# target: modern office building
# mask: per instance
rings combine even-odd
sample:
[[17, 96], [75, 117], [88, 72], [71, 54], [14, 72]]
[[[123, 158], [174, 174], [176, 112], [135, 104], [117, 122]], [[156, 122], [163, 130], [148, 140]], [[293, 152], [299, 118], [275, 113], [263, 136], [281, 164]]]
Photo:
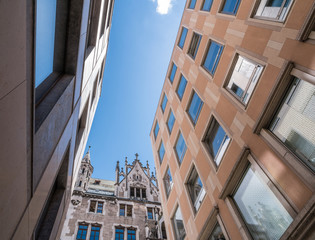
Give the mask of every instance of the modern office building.
[[71, 203], [68, 209], [66, 219], [61, 234], [60, 239], [65, 240], [80, 239], [107, 240], [111, 239], [116, 240], [159, 240], [166, 239], [165, 229], [159, 196], [159, 190], [154, 183], [156, 180], [154, 174], [150, 174], [150, 167], [148, 163], [144, 167], [139, 159], [137, 154], [131, 165], [125, 158], [124, 168], [119, 169], [119, 162], [117, 162], [116, 169], [116, 177], [115, 181], [91, 178], [94, 169], [91, 163], [90, 152], [87, 152], [81, 163], [80, 169], [76, 181], [73, 193], [71, 197]]
[[97, 105], [101, 90], [112, 15], [114, 4], [114, 0], [48, 0], [24, 1], [0, 1], [0, 28], [1, 32], [0, 47], [1, 51], [0, 70], [0, 136], [1, 162], [0, 201], [0, 219], [1, 239], [57, 239], [60, 224], [63, 220], [67, 204], [70, 199], [70, 193], [74, 186], [73, 177], [77, 175]]
[[188, 0], [184, 11], [150, 134], [160, 190], [163, 212], [168, 238], [180, 240], [211, 239], [315, 239], [315, 194], [315, 20], [315, 4], [312, 0]]

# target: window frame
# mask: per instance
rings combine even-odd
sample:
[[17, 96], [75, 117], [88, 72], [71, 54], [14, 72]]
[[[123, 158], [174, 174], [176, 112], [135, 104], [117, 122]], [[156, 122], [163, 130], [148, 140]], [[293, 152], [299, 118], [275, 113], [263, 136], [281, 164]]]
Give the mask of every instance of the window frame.
[[[96, 238], [95, 233], [98, 233], [98, 238], [96, 240], [99, 240], [101, 237], [101, 225], [92, 224], [91, 226], [89, 240], [95, 240], [95, 236]], [[98, 228], [100, 229], [97, 231], [93, 230], [93, 227]], [[92, 237], [92, 232], [94, 232], [94, 239], [90, 238]]]
[[[180, 49], [183, 49], [185, 45], [186, 40], [188, 32], [188, 28], [187, 28], [183, 26], [182, 27], [181, 32], [177, 45]], [[184, 31], [186, 31], [183, 42], [182, 47], [180, 44], [181, 40], [183, 36]]]
[[[290, 12], [292, 8], [293, 3], [294, 5], [295, 0], [291, 0], [290, 5], [289, 3], [288, 9], [283, 19], [281, 20], [278, 19], [278, 15], [280, 19], [281, 13], [281, 9], [283, 9], [285, 4], [286, 0], [281, 4], [284, 6], [281, 6], [278, 14], [276, 18], [270, 18], [257, 15], [256, 14], [259, 7], [262, 2], [262, 0], [257, 0], [255, 4], [251, 15], [252, 18], [260, 20], [268, 21], [272, 22], [285, 23]], [[266, 6], [265, 4], [264, 8]]]
[[[131, 204], [129, 204], [122, 202], [120, 203], [119, 204], [119, 209], [118, 216], [121, 217], [125, 217], [132, 218], [134, 213], [133, 212], [133, 205]], [[128, 209], [129, 211], [131, 207], [131, 215], [128, 214]], [[122, 213], [122, 209], [123, 211], [123, 216]]]
[[[173, 184], [174, 186], [173, 178], [171, 174], [170, 167], [168, 166], [164, 174], [163, 181], [165, 192], [168, 200], [170, 193], [171, 195], [172, 188], [173, 190]], [[170, 176], [170, 177], [172, 180], [169, 184], [170, 186], [171, 187], [167, 188], [166, 183], [166, 176], [167, 178], [169, 174]], [[169, 172], [170, 174], [167, 173]]]
[[[154, 212], [154, 208], [152, 207], [147, 207], [147, 212], [146, 210], [147, 214], [147, 219], [150, 220], [155, 220]], [[152, 215], [152, 218], [149, 218], [149, 213], [153, 214]]]
[[[170, 108], [166, 123], [169, 134], [170, 136], [171, 134], [175, 124], [176, 120], [175, 116], [171, 108]], [[173, 125], [172, 125], [170, 130], [169, 122], [171, 115], [173, 115], [174, 121], [173, 120]]]
[[[211, 160], [210, 160], [213, 164], [211, 165], [214, 165], [216, 171], [218, 171], [219, 167], [220, 167], [229, 148], [232, 142], [231, 134], [227, 131], [224, 125], [225, 124], [221, 124], [222, 121], [218, 121], [218, 117], [213, 114], [212, 114], [209, 121], [208, 122], [206, 129], [203, 135], [202, 141], [202, 145], [203, 145], [207, 153], [207, 154]], [[212, 138], [214, 141], [215, 136], [212, 137], [215, 122], [223, 129], [225, 133], [225, 138], [223, 139], [226, 139], [226, 135], [229, 139], [229, 141], [225, 151], [224, 152], [220, 161], [219, 164], [217, 164], [216, 159], [221, 149], [223, 144], [221, 142], [220, 147], [216, 155], [217, 156], [212, 156], [212, 154], [209, 149], [210, 147], [207, 142]]]
[[[232, 16], [236, 16], [237, 13], [241, 3], [241, 0], [222, 0], [220, 8], [220, 13], [223, 14], [229, 15]], [[226, 3], [228, 2], [226, 1], [235, 1], [235, 3], [234, 8], [232, 12], [227, 12], [223, 11], [224, 8]]]
[[282, 102], [291, 84], [294, 77], [298, 77], [315, 85], [315, 72], [296, 66], [293, 63], [289, 62], [284, 65], [279, 74], [277, 79], [276, 84], [264, 106], [258, 119], [255, 124], [253, 131], [255, 134], [260, 135], [265, 142], [273, 149], [280, 159], [282, 159], [300, 178], [309, 188], [315, 191], [315, 181], [314, 174], [310, 168], [296, 155], [276, 136], [270, 131], [268, 129]]
[[[159, 126], [158, 121], [157, 119], [153, 130], [154, 139], [156, 140], [159, 133]], [[156, 128], [158, 128], [157, 132], [155, 135]]]
[[[187, 150], [187, 145], [184, 137], [181, 131], [179, 129], [179, 132], [178, 132], [174, 147], [174, 150], [176, 158], [178, 162], [178, 163], [180, 167], [185, 157]], [[177, 152], [177, 149], [176, 149], [180, 136], [181, 136], [184, 142], [185, 146], [183, 151], [182, 156], [179, 156]]]
[[[176, 94], [180, 101], [182, 101], [183, 98], [185, 93], [188, 81], [187, 80], [184, 76], [185, 75], [181, 74], [179, 80], [178, 85], [177, 83]], [[185, 85], [183, 91], [182, 97], [181, 98], [178, 91], [179, 91], [180, 84], [181, 86], [182, 79], [186, 80], [185, 81]]]
[[[202, 35], [196, 32], [193, 32], [190, 43], [187, 53], [188, 57], [189, 55], [194, 61], [197, 55], [200, 43], [202, 39]], [[197, 39], [195, 42], [196, 37]], [[192, 45], [194, 44], [195, 46]]]
[[183, 217], [181, 210], [181, 209], [178, 203], [177, 203], [175, 208], [174, 209], [172, 214], [170, 215], [172, 216], [171, 219], [171, 223], [173, 231], [174, 237], [174, 239], [179, 240], [184, 240], [187, 235], [185, 226], [184, 219], [182, 219], [183, 223], [183, 227], [185, 232], [184, 236], [179, 236], [178, 229], [176, 227], [175, 221], [174, 221], [177, 211], [178, 211], [178, 209]]
[[[163, 95], [163, 96], [160, 106], [163, 114], [164, 114], [165, 110], [167, 106], [168, 100], [165, 92]], [[166, 99], [165, 104], [164, 110], [163, 107], [164, 99]]]
[[[114, 238], [115, 240], [124, 240], [125, 230], [126, 229], [122, 226], [115, 226]], [[118, 230], [122, 230], [122, 232], [123, 238], [121, 239], [121, 236], [119, 236], [119, 239], [116, 239], [116, 236], [117, 232], [116, 231]], [[119, 233], [117, 234], [121, 235], [121, 233]]]
[[[212, 39], [209, 39], [208, 42], [207, 47], [203, 59], [201, 66], [208, 74], [213, 77], [214, 76], [219, 64], [221, 58], [225, 47], [224, 44], [222, 44]], [[208, 69], [205, 65], [205, 63], [207, 59], [210, 48], [212, 43], [216, 44], [220, 46], [218, 53], [216, 54], [214, 62], [211, 70]]]
[[[195, 9], [197, 1], [198, 0], [190, 0], [188, 4], [187, 9], [191, 9], [191, 10]], [[193, 8], [191, 5], [194, 1]]]
[[[186, 175], [184, 183], [185, 187], [188, 197], [190, 200], [191, 207], [193, 211], [195, 217], [202, 205], [206, 196], [206, 191], [204, 187], [203, 181], [201, 179], [195, 164], [193, 160], [192, 162], [193, 162], [190, 167], [190, 170], [186, 172], [189, 173]], [[194, 196], [195, 194], [194, 186], [197, 180], [200, 179], [202, 186], [201, 190], [200, 191], [197, 196]], [[199, 201], [199, 205], [200, 206], [196, 207], [197, 203], [198, 200]]]
[[[88, 213], [100, 214], [104, 214], [104, 207], [105, 203], [104, 205], [105, 202], [104, 201], [100, 201], [95, 199], [91, 199], [90, 198], [89, 203]], [[94, 211], [91, 211], [91, 206], [93, 202], [95, 202]], [[102, 212], [98, 212], [99, 210], [99, 204], [102, 204]]]
[[[77, 230], [75, 239], [78, 240], [87, 240], [89, 229], [89, 224], [85, 222], [79, 222], [78, 225], [77, 229], [76, 227]], [[86, 230], [85, 238], [78, 238], [79, 233], [80, 229], [80, 225], [81, 226], [87, 227]], [[82, 236], [82, 232], [80, 235]]]
[[[138, 239], [136, 237], [137, 233], [137, 229], [136, 228], [128, 227], [127, 230], [127, 239], [130, 239], [128, 238], [129, 236], [133, 237], [134, 236], [134, 239]], [[134, 231], [134, 234], [133, 233], [129, 233], [129, 231]]]
[[[165, 152], [165, 147], [162, 140], [161, 141], [161, 142], [158, 149], [158, 154], [160, 165], [161, 165], [165, 156], [166, 150]], [[163, 145], [164, 152], [162, 158], [161, 158], [160, 154], [160, 150]]]
[[225, 238], [225, 240], [230, 240], [230, 238], [224, 223], [222, 218], [219, 212], [219, 208], [217, 207], [213, 207], [203, 228], [203, 231], [200, 232], [198, 238], [196, 239], [202, 239], [204, 240], [209, 239], [210, 235], [212, 234], [214, 229], [217, 224], [220, 226], [222, 231]]
[[[171, 65], [170, 71], [168, 77], [171, 83], [172, 84], [173, 84], [176, 74], [178, 68], [176, 64], [173, 62], [172, 63], [172, 67]], [[171, 78], [173, 71], [173, 70], [175, 66], [174, 74], [173, 78]]]
[[[234, 57], [227, 76], [223, 85], [224, 89], [235, 99], [246, 108], [249, 104], [252, 97], [253, 96], [256, 89], [263, 74], [265, 69], [265, 65], [262, 64], [237, 52]], [[236, 67], [236, 65], [240, 57], [254, 65], [255, 65], [255, 67], [249, 79], [245, 89], [241, 97], [240, 97], [231, 89], [228, 86], [230, 82]], [[260, 74], [257, 76], [255, 85], [252, 91], [252, 93], [249, 97], [247, 103], [244, 101], [246, 96], [246, 94], [252, 82], [256, 75], [256, 72]], [[261, 70], [258, 69], [258, 67], [261, 67]]]
[[214, 0], [208, 0], [211, 2], [210, 5], [210, 6], [209, 10], [205, 10], [204, 7], [205, 4], [207, 0], [203, 0], [203, 1], [201, 5], [200, 11], [206, 12], [210, 12], [212, 7], [213, 1]]
[[[288, 198], [280, 186], [272, 177], [259, 161], [253, 156], [248, 148], [243, 148], [243, 149], [238, 159], [228, 177], [226, 182], [219, 195], [219, 199], [223, 200], [225, 201], [230, 212], [239, 229], [241, 234], [244, 239], [253, 239], [247, 226], [243, 218], [239, 209], [234, 201], [233, 196], [234, 195], [250, 167], [252, 167], [255, 169], [255, 173], [257, 173], [262, 180], [266, 184], [290, 215], [292, 216], [293, 220], [290, 225], [295, 221], [297, 214], [298, 210], [292, 203]], [[283, 234], [282, 237], [291, 228], [289, 226]]]
[[[196, 126], [204, 104], [204, 102], [199, 95], [193, 88], [192, 90], [192, 94], [191, 92], [190, 100], [189, 100], [187, 105], [186, 112], [187, 113], [190, 120], [194, 127]], [[201, 100], [201, 103], [199, 104], [196, 116], [196, 119], [193, 119], [189, 111], [194, 97], [196, 93], [197, 97]]]

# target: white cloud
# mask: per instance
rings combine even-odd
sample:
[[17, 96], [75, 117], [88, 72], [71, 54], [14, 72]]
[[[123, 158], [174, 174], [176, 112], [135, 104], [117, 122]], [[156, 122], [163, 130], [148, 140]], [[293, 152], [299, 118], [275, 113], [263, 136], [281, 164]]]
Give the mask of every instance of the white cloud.
[[172, 6], [171, 1], [173, 0], [157, 0], [157, 6], [156, 10], [158, 13], [163, 15], [168, 13], [171, 10]]

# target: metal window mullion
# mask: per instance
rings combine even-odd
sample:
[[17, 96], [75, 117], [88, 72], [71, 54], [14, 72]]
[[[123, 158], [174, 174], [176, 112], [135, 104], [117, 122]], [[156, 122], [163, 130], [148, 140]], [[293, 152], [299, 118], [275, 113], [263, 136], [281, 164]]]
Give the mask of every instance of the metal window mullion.
[[245, 89], [244, 90], [244, 91], [241, 97], [241, 98], [242, 103], [244, 99], [249, 88], [249, 87], [253, 80], [257, 70], [258, 66], [256, 64], [255, 67], [250, 77]]

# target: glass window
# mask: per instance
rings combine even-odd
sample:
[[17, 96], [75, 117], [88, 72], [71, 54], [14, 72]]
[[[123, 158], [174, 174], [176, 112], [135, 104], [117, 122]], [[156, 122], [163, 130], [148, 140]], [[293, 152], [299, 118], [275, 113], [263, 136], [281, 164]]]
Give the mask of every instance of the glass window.
[[269, 128], [282, 142], [306, 164], [315, 172], [315, 140], [314, 136], [315, 128], [315, 85], [298, 78], [294, 78], [292, 83], [288, 90], [286, 95], [282, 102], [282, 103]]
[[178, 96], [180, 100], [182, 100], [185, 90], [187, 83], [187, 81], [183, 75], [181, 75], [180, 81], [176, 91]]
[[177, 67], [173, 62], [172, 66], [169, 76], [169, 78], [171, 82], [172, 83], [173, 83], [177, 68]]
[[159, 152], [158, 150], [159, 154], [160, 163], [162, 163], [165, 153], [165, 151], [164, 146], [162, 140], [159, 148]]
[[146, 188], [143, 188], [141, 189], [142, 193], [142, 199], [146, 199]]
[[136, 240], [136, 230], [132, 229], [127, 229], [127, 240]]
[[169, 168], [168, 168], [166, 173], [163, 179], [166, 192], [167, 197], [168, 197], [170, 193], [173, 186], [173, 183], [171, 173]]
[[178, 45], [180, 48], [183, 48], [185, 41], [187, 35], [188, 29], [184, 27], [182, 27], [181, 35], [179, 40]]
[[263, 179], [259, 175], [252, 165], [247, 171], [239, 186], [234, 194], [233, 198], [251, 234], [254, 239], [279, 239], [291, 223], [293, 220], [288, 212], [281, 203], [274, 193]]
[[79, 240], [86, 240], [87, 231], [88, 229], [88, 225], [79, 224], [79, 226], [76, 239]]
[[120, 204], [119, 216], [125, 216], [125, 204]]
[[103, 211], [103, 202], [98, 202], [97, 209], [97, 213], [102, 213]]
[[135, 197], [135, 194], [134, 187], [131, 187], [130, 190], [130, 197]]
[[198, 211], [202, 202], [204, 198], [206, 193], [200, 178], [195, 168], [194, 166], [190, 174], [190, 175], [186, 184], [190, 197], [194, 206], [195, 211]]
[[116, 228], [115, 231], [115, 240], [124, 240], [124, 229], [122, 228]]
[[93, 212], [94, 214], [96, 207], [96, 203], [98, 202], [94, 201], [91, 201], [90, 204], [89, 212]]
[[218, 222], [217, 222], [210, 235], [208, 239], [209, 240], [224, 240], [226, 239], [221, 228], [221, 227]]
[[137, 198], [141, 198], [141, 192], [140, 194], [141, 190], [140, 188], [136, 188], [136, 196]]
[[153, 214], [153, 209], [151, 208], [147, 208], [147, 212], [148, 218], [149, 219], [153, 220], [154, 219]]
[[132, 207], [133, 209], [132, 205], [127, 205], [127, 217], [132, 217]]
[[159, 130], [159, 126], [158, 122], [156, 122], [154, 130], [154, 136], [156, 140]]
[[291, 0], [261, 0], [255, 14], [255, 17], [262, 18], [267, 20], [284, 21], [288, 13], [293, 1]]
[[176, 143], [175, 150], [176, 150], [176, 154], [180, 163], [181, 163], [185, 155], [186, 149], [187, 151], [187, 145], [186, 147], [185, 141], [181, 133], [180, 132]]
[[243, 57], [238, 55], [236, 63], [229, 81], [227, 87], [237, 99], [241, 101], [243, 104], [247, 104], [252, 94], [260, 76], [262, 72], [263, 68], [262, 66], [250, 60], [246, 59]]
[[188, 55], [192, 57], [194, 59], [195, 59], [199, 46], [202, 36], [194, 32], [192, 38], [188, 51]]
[[194, 9], [195, 7], [196, 1], [198, 0], [190, 0], [190, 2], [188, 8], [190, 9]]
[[100, 231], [100, 227], [96, 226], [92, 226], [91, 229], [90, 240], [99, 240]]
[[219, 165], [223, 157], [224, 153], [225, 153], [230, 142], [230, 138], [229, 137], [224, 130], [220, 125], [214, 117], [211, 121], [204, 140], [202, 141], [205, 143], [208, 150], [210, 154], [216, 165], [217, 166]]
[[54, 56], [55, 42], [55, 36], [56, 14], [56, 0], [36, 0], [36, 11], [36, 45], [35, 68], [35, 87], [39, 86], [53, 71]]
[[175, 122], [175, 118], [173, 113], [171, 109], [169, 115], [167, 122], [167, 126], [168, 126], [169, 133], [171, 133]]
[[204, 59], [203, 67], [212, 75], [214, 75], [216, 69], [221, 56], [223, 50], [223, 46], [220, 44], [213, 41], [211, 41], [209, 45], [205, 60]]
[[188, 113], [194, 125], [196, 125], [199, 115], [201, 111], [202, 105], [203, 107], [203, 102], [200, 98], [196, 92], [193, 92], [193, 96], [189, 105], [188, 109]]
[[161, 106], [162, 110], [163, 114], [164, 112], [166, 107], [167, 101], [167, 99], [166, 94], [164, 94]]
[[225, 0], [222, 11], [222, 13], [228, 14], [235, 15], [238, 9], [240, 2], [240, 0]]
[[173, 218], [172, 221], [175, 232], [176, 238], [176, 240], [184, 240], [184, 239], [186, 235], [184, 225], [183, 219], [179, 206], [178, 206], [175, 213]]
[[213, 0], [204, 0], [202, 5], [202, 9], [200, 10], [206, 11], [210, 11], [212, 4]]

